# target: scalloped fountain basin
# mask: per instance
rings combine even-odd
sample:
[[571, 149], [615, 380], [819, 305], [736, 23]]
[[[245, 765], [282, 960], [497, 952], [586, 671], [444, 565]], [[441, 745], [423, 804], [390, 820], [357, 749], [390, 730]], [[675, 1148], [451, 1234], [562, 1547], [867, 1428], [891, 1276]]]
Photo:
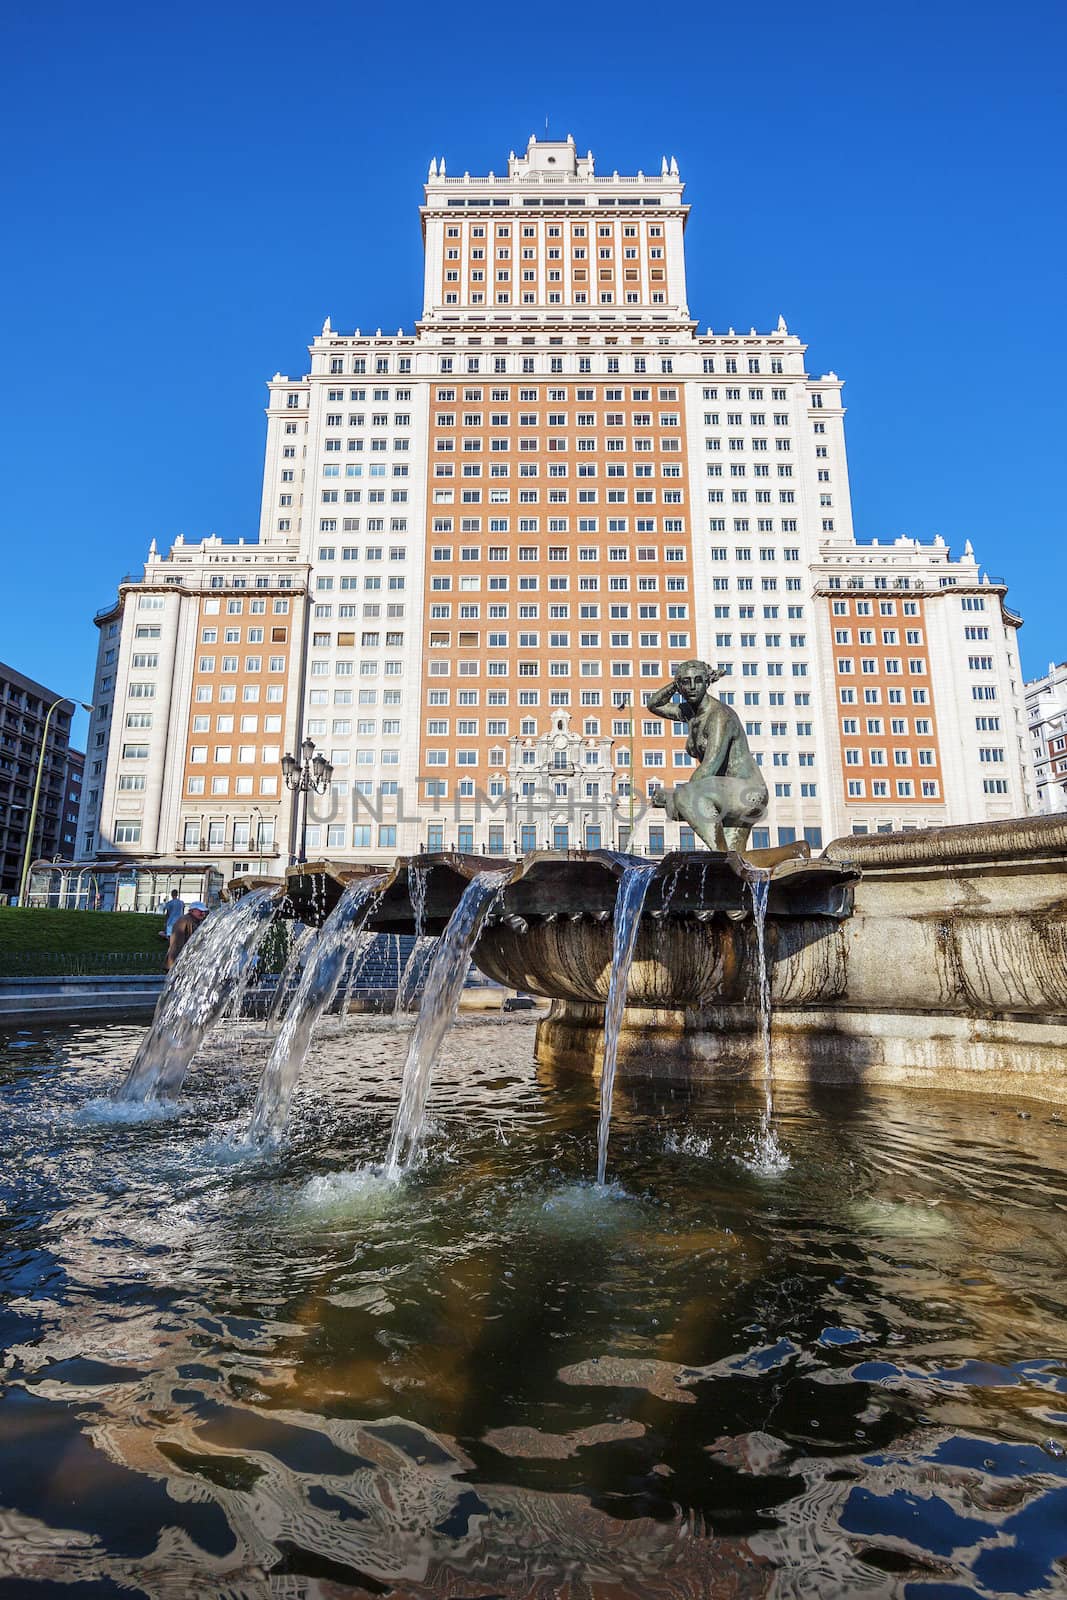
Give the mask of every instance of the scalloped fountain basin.
[[[755, 938], [747, 880], [754, 865], [770, 872], [766, 939], [776, 1075], [824, 1081], [899, 1082], [1067, 1099], [1067, 817], [1037, 818], [837, 840], [815, 861], [801, 847], [742, 856], [707, 852], [674, 854], [660, 860], [648, 893], [629, 977], [619, 1052], [620, 1068], [692, 1076], [753, 1073], [760, 1063]], [[631, 858], [603, 852], [535, 852], [515, 864], [511, 880], [472, 953], [476, 966], [493, 979], [554, 1001], [538, 1030], [539, 1062], [597, 1069], [611, 966], [614, 906], [620, 877]], [[472, 875], [501, 859], [447, 854], [398, 859], [370, 927], [387, 932], [412, 932], [411, 878], [423, 874], [426, 933], [441, 933]], [[355, 872], [351, 867], [324, 861], [289, 871], [286, 910], [306, 921], [322, 920]]]

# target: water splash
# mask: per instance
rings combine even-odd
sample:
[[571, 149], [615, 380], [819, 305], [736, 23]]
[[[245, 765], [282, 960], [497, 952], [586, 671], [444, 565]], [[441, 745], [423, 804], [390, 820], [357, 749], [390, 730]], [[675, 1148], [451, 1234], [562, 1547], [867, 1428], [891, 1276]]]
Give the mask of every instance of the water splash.
[[437, 945], [428, 972], [418, 1018], [411, 1035], [403, 1074], [402, 1088], [385, 1163], [386, 1174], [395, 1178], [408, 1169], [417, 1155], [425, 1130], [425, 1113], [433, 1069], [443, 1039], [456, 1014], [473, 947], [488, 916], [511, 877], [511, 869], [480, 871], [468, 884]]
[[278, 1136], [284, 1128], [291, 1097], [305, 1061], [316, 1022], [334, 999], [366, 919], [380, 897], [387, 879], [385, 874], [376, 874], [351, 881], [322, 927], [263, 1071], [249, 1130], [250, 1141], [260, 1143]]
[[790, 1163], [778, 1140], [774, 1125], [774, 1076], [771, 1025], [772, 1004], [770, 976], [766, 947], [766, 920], [771, 882], [770, 870], [749, 865], [745, 876], [752, 906], [757, 962], [757, 998], [763, 1069], [763, 1085], [764, 1103], [759, 1134], [751, 1154], [750, 1163], [756, 1170], [769, 1174], [786, 1170]]
[[170, 971], [159, 1000], [152, 1023], [135, 1056], [117, 1098], [127, 1101], [174, 1098], [179, 1091], [199, 1044], [224, 1013], [268, 929], [276, 908], [271, 889], [259, 889], [215, 910], [199, 928]]
[[414, 920], [414, 943], [406, 965], [398, 981], [393, 1011], [394, 1018], [398, 1018], [408, 1009], [415, 997], [420, 976], [424, 974], [421, 956], [424, 937], [426, 902], [429, 872], [425, 866], [408, 863], [408, 892]]
[[626, 865], [619, 883], [614, 914], [614, 936], [612, 966], [605, 1015], [598, 1144], [597, 1185], [605, 1185], [607, 1153], [619, 1037], [628, 983], [643, 905], [658, 864]]

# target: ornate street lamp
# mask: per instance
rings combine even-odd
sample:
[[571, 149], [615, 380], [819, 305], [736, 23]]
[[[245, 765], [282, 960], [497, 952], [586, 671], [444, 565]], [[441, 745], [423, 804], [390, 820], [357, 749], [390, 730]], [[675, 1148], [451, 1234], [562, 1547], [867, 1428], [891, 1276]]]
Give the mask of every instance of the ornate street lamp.
[[314, 742], [306, 737], [300, 748], [299, 758], [287, 753], [281, 759], [282, 772], [287, 789], [303, 796], [298, 863], [306, 862], [306, 838], [308, 815], [308, 795], [311, 790], [324, 795], [330, 787], [333, 773], [332, 765], [321, 752], [317, 752]]

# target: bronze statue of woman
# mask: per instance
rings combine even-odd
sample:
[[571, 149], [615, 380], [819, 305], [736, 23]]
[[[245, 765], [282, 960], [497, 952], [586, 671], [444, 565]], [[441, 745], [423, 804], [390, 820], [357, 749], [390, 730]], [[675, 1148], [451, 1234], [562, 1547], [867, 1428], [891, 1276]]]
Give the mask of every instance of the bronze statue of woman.
[[[647, 709], [666, 719], [688, 723], [687, 753], [701, 764], [689, 781], [672, 789], [659, 788], [652, 796], [652, 804], [664, 808], [668, 817], [686, 823], [712, 850], [743, 850], [751, 828], [767, 811], [768, 792], [736, 712], [710, 693], [710, 685], [725, 675], [704, 661], [692, 660], [681, 663], [672, 682], [648, 696]], [[672, 704], [675, 694], [681, 695], [682, 705]]]

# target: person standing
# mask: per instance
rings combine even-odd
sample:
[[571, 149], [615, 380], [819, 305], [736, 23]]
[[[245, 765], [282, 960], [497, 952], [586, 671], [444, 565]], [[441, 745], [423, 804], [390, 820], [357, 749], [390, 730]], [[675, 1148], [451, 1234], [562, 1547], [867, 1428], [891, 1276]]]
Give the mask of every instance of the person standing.
[[179, 919], [185, 915], [186, 909], [185, 902], [181, 899], [178, 889], [173, 889], [169, 900], [163, 901], [164, 923], [163, 937], [169, 941], [175, 925]]

